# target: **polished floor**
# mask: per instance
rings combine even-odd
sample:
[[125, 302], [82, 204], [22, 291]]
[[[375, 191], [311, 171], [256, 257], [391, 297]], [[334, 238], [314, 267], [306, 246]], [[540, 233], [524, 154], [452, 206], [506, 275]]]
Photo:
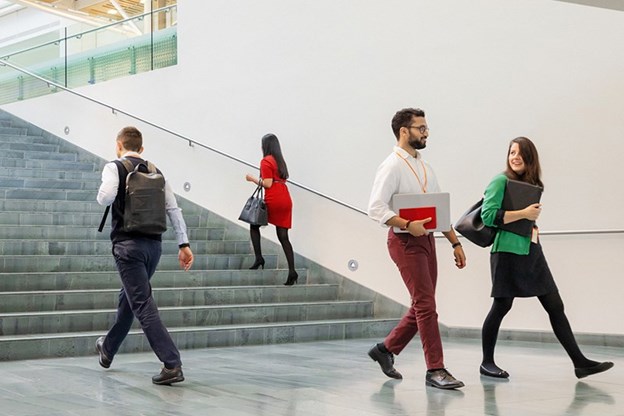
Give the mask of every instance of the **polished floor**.
[[541, 344], [521, 342], [501, 342], [497, 351], [498, 364], [509, 371], [511, 378], [507, 382], [484, 378], [478, 374], [480, 344], [473, 340], [444, 340], [446, 364], [452, 373], [467, 384], [459, 391], [444, 391], [425, 386], [422, 351], [417, 339], [397, 358], [396, 366], [405, 377], [402, 381], [388, 379], [380, 371], [378, 365], [368, 358], [367, 350], [376, 340], [371, 339], [262, 346], [254, 346], [183, 351], [185, 382], [172, 386], [154, 386], [150, 377], [159, 371], [159, 365], [153, 353], [119, 354], [109, 370], [100, 369], [95, 355], [88, 357], [7, 362], [0, 363], [0, 415], [33, 416], [86, 415], [90, 416], [161, 415], [216, 415], [220, 416], [281, 415], [315, 416], [320, 415], [360, 416], [385, 415], [502, 415], [506, 416], [549, 415], [624, 415], [624, 349], [582, 346], [583, 351], [592, 359], [615, 361], [615, 367], [608, 372], [578, 381], [575, 377], [569, 361], [558, 344]]

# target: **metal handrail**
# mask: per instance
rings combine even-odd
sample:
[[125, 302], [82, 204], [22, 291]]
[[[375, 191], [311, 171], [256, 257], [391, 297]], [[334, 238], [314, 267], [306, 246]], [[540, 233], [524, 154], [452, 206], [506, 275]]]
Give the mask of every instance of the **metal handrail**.
[[[258, 167], [244, 160], [194, 140], [181, 134], [159, 125], [144, 119], [136, 115], [120, 109], [88, 96], [75, 91], [45, 78], [19, 66], [4, 60], [0, 60], [0, 66], [8, 66], [18, 71], [47, 83], [50, 86], [60, 89], [77, 96], [110, 109], [114, 114], [118, 113], [122, 114], [177, 137], [187, 141], [190, 146], [196, 145], [211, 151], [254, 169], [258, 169]], [[356, 207], [322, 193], [318, 191], [289, 179], [288, 183], [321, 197], [357, 212], [366, 215], [366, 212]]]
[[[196, 145], [211, 151], [232, 160], [257, 170], [258, 166], [252, 164], [244, 160], [194, 140], [181, 134], [135, 115], [98, 100], [65, 87], [55, 82], [38, 75], [5, 60], [0, 60], [0, 66], [8, 66], [18, 71], [40, 80], [52, 86], [102, 106], [110, 109], [114, 114], [119, 113], [139, 121], [160, 130], [187, 141], [190, 147]], [[581, 235], [620, 234], [624, 233], [624, 229], [611, 229], [609, 230], [572, 230], [550, 231], [540, 231], [540, 235]], [[295, 181], [289, 179], [288, 183], [323, 198], [363, 215], [367, 215], [366, 211], [332, 197]], [[443, 236], [435, 236], [439, 239]]]
[[9, 58], [14, 55], [17, 55], [33, 50], [46, 46], [52, 45], [71, 38], [81, 37], [81, 36], [104, 29], [115, 26], [150, 15], [152, 15], [159, 12], [177, 7], [177, 4], [174, 5], [166, 6], [143, 14], [134, 16], [129, 18], [104, 25], [75, 34], [65, 37], [63, 37], [21, 50], [17, 51], [1, 56], [0, 55], [0, 59], [5, 60]]

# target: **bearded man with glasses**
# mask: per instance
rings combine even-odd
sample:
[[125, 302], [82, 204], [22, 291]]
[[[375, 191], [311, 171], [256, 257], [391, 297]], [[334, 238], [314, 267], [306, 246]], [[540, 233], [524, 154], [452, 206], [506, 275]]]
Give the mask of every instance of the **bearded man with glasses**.
[[[394, 354], [398, 355], [419, 331], [427, 367], [425, 382], [428, 386], [444, 389], [455, 389], [463, 387], [464, 383], [454, 378], [445, 367], [435, 299], [435, 291], [437, 279], [437, 264], [435, 240], [425, 227], [431, 218], [410, 221], [401, 217], [390, 208], [393, 194], [441, 193], [436, 176], [429, 164], [424, 161], [419, 151], [426, 147], [429, 133], [424, 111], [420, 109], [406, 108], [397, 112], [392, 119], [392, 129], [397, 141], [393, 151], [378, 168], [369, 201], [368, 214], [370, 218], [389, 228], [388, 235], [388, 248], [390, 256], [397, 266], [411, 297], [411, 306], [399, 323], [382, 342], [372, 347], [368, 354], [373, 360], [378, 362], [384, 374], [392, 378], [401, 379], [402, 375], [394, 368]], [[453, 228], [443, 233], [452, 246], [456, 266], [461, 269], [466, 266], [466, 257]], [[400, 228], [405, 233], [395, 233], [392, 227]]]

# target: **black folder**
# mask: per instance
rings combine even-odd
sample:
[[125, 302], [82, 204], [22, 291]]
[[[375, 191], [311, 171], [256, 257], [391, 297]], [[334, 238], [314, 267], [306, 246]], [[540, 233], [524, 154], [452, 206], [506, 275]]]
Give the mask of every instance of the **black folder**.
[[[506, 211], [513, 211], [523, 209], [532, 204], [540, 202], [543, 189], [541, 187], [524, 182], [508, 179], [505, 191], [502, 205], [502, 209]], [[524, 236], [531, 236], [535, 222], [525, 219], [524, 219], [501, 225], [499, 228]]]

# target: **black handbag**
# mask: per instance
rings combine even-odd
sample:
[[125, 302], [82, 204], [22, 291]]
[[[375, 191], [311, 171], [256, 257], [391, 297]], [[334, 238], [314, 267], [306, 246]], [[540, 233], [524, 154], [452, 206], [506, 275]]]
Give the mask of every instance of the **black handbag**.
[[246, 202], [238, 219], [253, 225], [263, 226], [268, 224], [268, 211], [263, 196], [263, 187], [259, 185]]
[[454, 225], [455, 230], [476, 245], [483, 247], [487, 247], [493, 244], [497, 230], [495, 228], [484, 225], [481, 216], [481, 211], [483, 200], [482, 198], [465, 212]]

